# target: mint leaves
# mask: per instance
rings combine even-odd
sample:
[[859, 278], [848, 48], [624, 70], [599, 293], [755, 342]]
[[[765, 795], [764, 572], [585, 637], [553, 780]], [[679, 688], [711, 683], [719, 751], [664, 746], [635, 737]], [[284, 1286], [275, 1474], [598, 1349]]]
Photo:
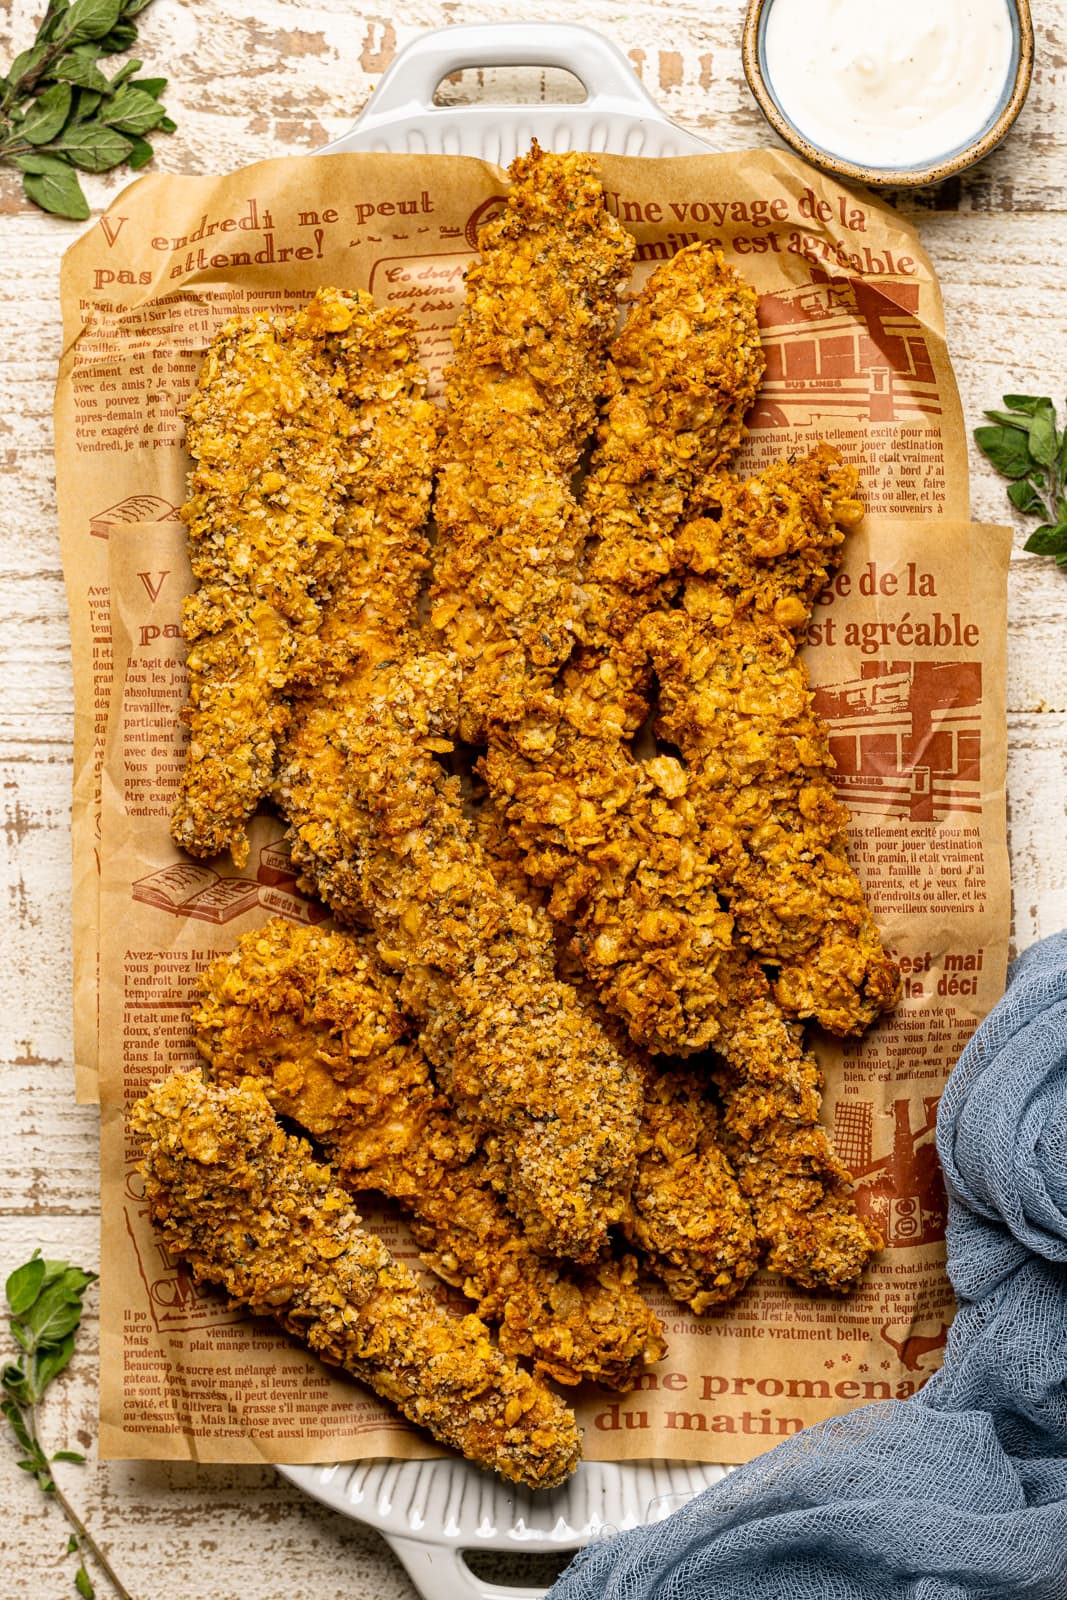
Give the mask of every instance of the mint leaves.
[[48, 212], [75, 220], [86, 220], [90, 211], [78, 178], [78, 170], [99, 174], [124, 163], [134, 170], [150, 161], [154, 150], [145, 135], [152, 131], [171, 132], [176, 128], [159, 99], [167, 83], [164, 78], [137, 78], [143, 62], [129, 59], [110, 80], [98, 65], [100, 59], [131, 48], [137, 37], [136, 16], [150, 0], [50, 0], [33, 46], [18, 55], [0, 84], [0, 161], [19, 169], [27, 197]]
[[994, 425], [976, 428], [973, 438], [997, 471], [1012, 481], [1007, 491], [1010, 502], [1022, 513], [1042, 517], [1042, 524], [1027, 538], [1025, 550], [1054, 557], [1058, 566], [1067, 568], [1067, 429], [1059, 431], [1054, 403], [1047, 397], [1008, 395], [1003, 397], [1004, 410], [988, 410], [985, 414]]
[[20, 1353], [16, 1361], [6, 1363], [0, 1372], [0, 1413], [6, 1419], [20, 1453], [18, 1467], [35, 1477], [41, 1489], [56, 1499], [73, 1530], [66, 1546], [67, 1552], [80, 1558], [73, 1579], [75, 1591], [86, 1600], [94, 1600], [95, 1591], [85, 1564], [85, 1550], [90, 1551], [110, 1581], [119, 1600], [131, 1598], [56, 1483], [52, 1469], [55, 1462], [83, 1463], [83, 1454], [63, 1449], [47, 1455], [37, 1433], [37, 1408], [50, 1384], [70, 1363], [83, 1308], [84, 1294], [96, 1275], [62, 1261], [45, 1260], [35, 1251], [32, 1258], [8, 1276], [5, 1287], [9, 1315], [9, 1331]]

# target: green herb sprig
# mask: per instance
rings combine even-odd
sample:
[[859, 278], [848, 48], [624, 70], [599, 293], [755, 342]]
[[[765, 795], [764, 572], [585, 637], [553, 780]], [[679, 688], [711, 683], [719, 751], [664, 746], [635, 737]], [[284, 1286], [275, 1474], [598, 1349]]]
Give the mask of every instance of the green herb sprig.
[[1008, 395], [1003, 397], [1004, 410], [989, 410], [984, 413], [994, 425], [979, 427], [974, 432], [975, 441], [999, 473], [1012, 481], [1006, 493], [1013, 506], [1025, 514], [1041, 516], [1041, 525], [1026, 539], [1025, 550], [1054, 557], [1058, 566], [1067, 568], [1067, 429], [1059, 431], [1054, 403], [1047, 397]]
[[22, 1453], [17, 1466], [34, 1476], [42, 1490], [57, 1501], [72, 1528], [66, 1550], [80, 1559], [72, 1582], [82, 1600], [94, 1600], [95, 1591], [84, 1562], [88, 1550], [109, 1580], [119, 1600], [132, 1600], [102, 1552], [56, 1483], [52, 1469], [53, 1462], [85, 1462], [83, 1454], [62, 1449], [49, 1456], [40, 1441], [37, 1429], [37, 1409], [49, 1385], [68, 1365], [73, 1355], [75, 1336], [81, 1320], [84, 1294], [96, 1275], [62, 1261], [44, 1260], [36, 1250], [32, 1258], [8, 1277], [6, 1284], [10, 1334], [22, 1352], [18, 1359], [2, 1367], [0, 1411], [7, 1420]]
[[5, 76], [0, 78], [0, 161], [20, 170], [26, 196], [47, 212], [75, 220], [86, 220], [90, 211], [75, 169], [98, 174], [123, 164], [137, 170], [153, 158], [153, 149], [145, 135], [152, 131], [172, 132], [176, 126], [160, 102], [166, 78], [137, 78], [143, 62], [129, 59], [110, 80], [99, 68], [100, 59], [131, 48], [137, 39], [136, 17], [151, 0], [50, 0], [33, 45], [18, 55]]

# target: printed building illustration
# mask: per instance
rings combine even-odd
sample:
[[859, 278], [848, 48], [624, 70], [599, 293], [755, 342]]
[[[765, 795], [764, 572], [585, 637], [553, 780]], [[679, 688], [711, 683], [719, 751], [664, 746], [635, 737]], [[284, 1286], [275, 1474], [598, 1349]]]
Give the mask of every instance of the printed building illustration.
[[751, 430], [809, 424], [826, 417], [882, 422], [940, 416], [942, 407], [924, 330], [917, 318], [918, 284], [885, 283], [833, 276], [823, 268], [814, 267], [809, 281], [786, 293], [761, 295], [759, 317], [768, 365], [758, 403], [747, 421]]
[[924, 1117], [918, 1129], [912, 1129], [912, 1104], [907, 1098], [893, 1102], [893, 1146], [889, 1154], [877, 1160], [873, 1159], [873, 1106], [869, 1101], [841, 1100], [835, 1109], [834, 1140], [841, 1158], [857, 1180], [856, 1207], [878, 1225], [889, 1247], [915, 1245], [943, 1239], [945, 1231], [946, 1199], [935, 1144], [937, 1096], [923, 1099]]
[[829, 747], [837, 766], [833, 782], [852, 810], [909, 817], [913, 821], [941, 820], [950, 812], [982, 812], [980, 704], [981, 700], [981, 664], [893, 661], [864, 663], [859, 677], [814, 689], [814, 707], [829, 726]]

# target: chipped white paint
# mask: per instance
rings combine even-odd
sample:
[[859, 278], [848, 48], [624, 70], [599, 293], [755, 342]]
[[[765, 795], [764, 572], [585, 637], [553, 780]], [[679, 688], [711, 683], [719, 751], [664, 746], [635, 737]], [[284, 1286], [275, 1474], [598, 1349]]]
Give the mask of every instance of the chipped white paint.
[[[0, 784], [4, 948], [0, 971], [0, 1110], [5, 1136], [0, 1172], [0, 1278], [35, 1247], [91, 1264], [97, 1259], [96, 1112], [73, 1105], [70, 1059], [69, 799], [72, 705], [65, 611], [54, 515], [50, 406], [59, 344], [57, 280], [60, 254], [81, 229], [24, 207], [15, 177], [0, 174], [0, 466], [3, 472]], [[157, 141], [159, 168], [202, 173], [316, 146], [345, 131], [399, 45], [426, 27], [529, 16], [518, 0], [236, 0], [155, 0], [143, 18], [141, 53], [148, 69], [171, 77], [166, 99], [180, 132]], [[970, 422], [1005, 391], [1063, 393], [1067, 362], [1067, 285], [1059, 266], [1067, 252], [1067, 16], [1060, 0], [1036, 0], [1037, 65], [1031, 97], [1011, 138], [985, 165], [938, 193], [908, 197], [944, 286], [950, 342]], [[412, 1586], [377, 1536], [304, 1500], [267, 1469], [96, 1463], [64, 1469], [64, 1482], [105, 1543], [136, 1600], [335, 1600], [412, 1600]], [[1067, 574], [1020, 551], [1012, 568], [1009, 628], [1009, 791], [1015, 938], [1019, 948], [1067, 923]], [[771, 141], [739, 70], [742, 0], [544, 2], [538, 16], [587, 22], [619, 42], [667, 113], [726, 149]], [[72, 1593], [60, 1518], [15, 1464], [6, 1438], [0, 1446], [0, 1564], [5, 1590], [50, 1600]], [[45, 1429], [52, 1445], [87, 1443], [95, 1436], [96, 1328], [90, 1314], [73, 1368], [45, 1412]], [[0, 66], [26, 41], [44, 0], [10, 0], [0, 17]], [[973, 455], [973, 511], [979, 519], [1004, 520], [1003, 484]], [[125, 180], [113, 177], [85, 181], [96, 213]], [[476, 75], [443, 92], [461, 96]], [[566, 97], [553, 77], [546, 92]]]

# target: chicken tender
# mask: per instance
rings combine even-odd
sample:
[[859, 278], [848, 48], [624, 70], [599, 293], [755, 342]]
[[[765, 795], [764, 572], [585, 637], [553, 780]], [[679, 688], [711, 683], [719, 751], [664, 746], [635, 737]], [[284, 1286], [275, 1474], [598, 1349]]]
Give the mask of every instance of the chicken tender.
[[327, 591], [340, 566], [344, 541], [337, 529], [346, 474], [346, 444], [354, 425], [351, 413], [294, 338], [291, 319], [257, 317], [227, 322], [210, 347], [188, 411], [187, 445], [194, 459], [190, 498], [182, 509], [198, 591], [185, 601], [182, 630], [189, 644], [190, 699], [184, 716], [190, 728], [187, 762], [171, 828], [176, 842], [196, 855], [211, 856], [229, 848], [237, 866], [248, 859], [244, 823], [268, 789], [273, 776], [276, 742], [288, 715], [283, 693], [302, 635], [319, 626], [318, 591]]
[[634, 240], [607, 211], [591, 155], [546, 153], [535, 146], [512, 164], [507, 208], [479, 234], [480, 257], [468, 270], [466, 302], [454, 332], [455, 358], [445, 375], [447, 420], [436, 501], [438, 539], [431, 603], [431, 626], [456, 653], [464, 676], [461, 726], [466, 739], [479, 738], [490, 721], [520, 714], [527, 692], [547, 684], [573, 647], [582, 598], [577, 582], [586, 526], [571, 492], [571, 479], [594, 423], [607, 349], [617, 327], [619, 291], [630, 269]]
[[678, 1068], [659, 1070], [649, 1064], [636, 1173], [630, 1204], [622, 1225], [626, 1239], [641, 1250], [674, 1299], [688, 1304], [697, 1315], [736, 1296], [760, 1264], [760, 1245], [751, 1209], [722, 1146], [718, 1116], [705, 1083], [697, 1074]]
[[576, 1420], [562, 1402], [492, 1345], [487, 1327], [473, 1314], [457, 1320], [435, 1302], [378, 1239], [364, 1231], [352, 1202], [304, 1140], [283, 1133], [259, 1085], [250, 1080], [229, 1088], [205, 1085], [198, 1072], [175, 1074], [135, 1105], [129, 1124], [141, 1147], [140, 1166], [149, 1211], [168, 1250], [188, 1263], [196, 1280], [217, 1283], [238, 1304], [271, 1317], [325, 1360], [365, 1382], [436, 1439], [510, 1481], [547, 1489], [564, 1481], [577, 1464], [581, 1448]]
[[[709, 1077], [655, 1060], [635, 1046], [623, 1024], [603, 1009], [568, 939], [565, 925], [557, 928], [557, 971], [574, 987], [586, 1009], [598, 1020], [621, 1053], [632, 1061], [644, 1084], [644, 1103], [638, 1137], [636, 1170], [629, 1203], [619, 1223], [622, 1234], [640, 1253], [644, 1263], [673, 1296], [699, 1314], [739, 1293], [759, 1264], [759, 1246], [748, 1200], [742, 1195], [725, 1150]], [[486, 795], [476, 810], [477, 834], [496, 877], [534, 905], [541, 906], [543, 895], [526, 877], [513, 842], [492, 799]]]
[[741, 440], [744, 415], [754, 401], [765, 364], [758, 328], [756, 294], [712, 247], [698, 241], [657, 266], [633, 304], [610, 356], [607, 403], [581, 499], [592, 535], [582, 582], [591, 603], [585, 626], [590, 642], [602, 646], [622, 640], [649, 607], [664, 602], [677, 586], [674, 536], [699, 499], [705, 480], [733, 456]]
[[415, 624], [420, 585], [430, 566], [427, 525], [442, 423], [439, 409], [425, 397], [427, 375], [419, 357], [416, 325], [408, 312], [376, 307], [369, 294], [321, 290], [296, 318], [297, 331], [312, 344], [315, 361], [353, 413], [356, 428], [350, 443], [348, 476], [339, 525], [344, 539], [344, 558], [315, 634], [303, 642], [291, 685], [300, 694], [326, 680], [336, 680], [356, 662], [362, 642], [370, 636], [391, 641]]
[[804, 1046], [802, 1026], [784, 1017], [764, 970], [743, 949], [736, 949], [729, 981], [730, 1005], [724, 1010], [718, 1049], [724, 1065], [714, 1074], [723, 1094], [722, 1141], [741, 1190], [750, 1205], [764, 1265], [804, 1288], [839, 1292], [854, 1288], [871, 1257], [885, 1245], [877, 1228], [856, 1211], [851, 1176], [836, 1155], [827, 1131], [819, 1123], [823, 1077], [813, 1053]]
[[[274, 782], [278, 739], [287, 724], [292, 684], [313, 678], [344, 644], [348, 613], [340, 595], [322, 640], [323, 607], [337, 585], [365, 566], [370, 544], [377, 578], [394, 568], [403, 587], [426, 563], [422, 526], [427, 514], [438, 420], [423, 395], [426, 380], [415, 358], [413, 325], [405, 314], [377, 310], [369, 296], [324, 289], [296, 316], [235, 320], [225, 325], [209, 350], [188, 412], [187, 444], [195, 462], [183, 511], [197, 591], [185, 603], [182, 628], [188, 643], [190, 747], [171, 829], [176, 842], [197, 856], [211, 856], [228, 848], [239, 867], [248, 857], [244, 823]], [[389, 616], [388, 588], [379, 606]]]
[[555, 978], [552, 932], [545, 918], [495, 881], [463, 812], [458, 782], [446, 776], [433, 754], [449, 744], [442, 731], [456, 724], [456, 673], [452, 659], [424, 653], [376, 663], [300, 707], [289, 734], [278, 797], [291, 824], [292, 851], [308, 882], [342, 920], [370, 923], [382, 963], [402, 975], [397, 997], [421, 1025], [419, 1042], [460, 1114], [480, 1132], [492, 1177], [536, 1249], [592, 1263], [625, 1205], [633, 1173], [641, 1085], [610, 1042], [582, 1011], [573, 992]]
[[828, 777], [833, 767], [825, 726], [815, 714], [805, 666], [795, 657], [815, 596], [826, 581], [846, 530], [859, 520], [855, 472], [824, 446], [799, 464], [771, 469], [744, 486], [723, 479], [712, 501], [717, 517], [692, 524], [682, 542], [693, 564], [681, 609], [648, 617], [643, 628], [661, 688], [658, 732], [679, 747], [691, 773], [690, 792], [709, 847], [719, 866], [721, 891], [735, 918], [738, 935], [760, 960], [778, 967], [775, 994], [787, 1013], [814, 1018], [835, 1034], [861, 1032], [899, 999], [899, 972], [884, 950], [847, 852], [848, 810], [837, 801]]
[[659, 1321], [635, 1288], [636, 1262], [606, 1258], [583, 1270], [537, 1256], [490, 1185], [477, 1140], [435, 1087], [430, 1068], [395, 1000], [396, 981], [380, 967], [364, 935], [274, 921], [250, 933], [203, 975], [193, 1017], [194, 1035], [216, 1081], [226, 1084], [250, 1077], [260, 1083], [272, 1106], [316, 1138], [346, 1187], [388, 1194], [402, 1203], [427, 1265], [474, 1300], [480, 1317], [498, 1327], [499, 1345], [506, 1353], [533, 1357], [535, 1371], [572, 1385], [588, 1378], [622, 1390], [632, 1386], [645, 1364], [660, 1359], [665, 1350]]
[[743, 414], [753, 400], [763, 368], [754, 293], [708, 246], [696, 244], [657, 267], [637, 297], [612, 353], [609, 401], [582, 497], [592, 537], [583, 580], [592, 605], [585, 626], [592, 643], [576, 654], [552, 689], [528, 699], [524, 718], [495, 720], [482, 770], [532, 881], [551, 890], [551, 915], [571, 923], [585, 969], [605, 1007], [624, 1018], [636, 1042], [666, 1053], [702, 1048], [711, 1041], [723, 997], [716, 976], [718, 957], [731, 946], [732, 924], [719, 903], [712, 867], [702, 858], [679, 764], [669, 758], [637, 760], [630, 745], [647, 712], [648, 655], [634, 629], [644, 612], [664, 598], [675, 564], [672, 539], [711, 476], [740, 441]]

